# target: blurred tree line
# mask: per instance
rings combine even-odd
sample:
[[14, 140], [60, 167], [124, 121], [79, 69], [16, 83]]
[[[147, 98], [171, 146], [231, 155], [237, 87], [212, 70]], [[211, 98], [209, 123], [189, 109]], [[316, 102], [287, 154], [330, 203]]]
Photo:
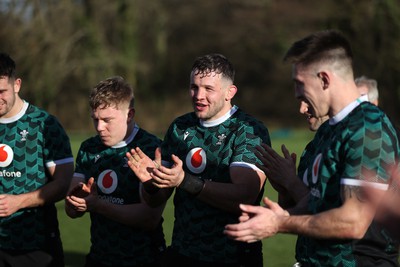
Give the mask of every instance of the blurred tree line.
[[21, 95], [30, 102], [42, 107], [58, 117], [68, 131], [86, 131], [92, 129], [88, 103], [88, 93], [91, 87], [109, 76], [120, 75], [129, 81], [135, 89], [136, 103], [136, 119], [141, 126], [156, 133], [164, 133], [170, 122], [178, 115], [192, 110], [188, 92], [189, 72], [195, 57], [208, 53], [217, 52], [226, 55], [236, 67], [236, 84], [240, 90], [233, 101], [245, 110], [261, 119], [268, 127], [305, 127], [305, 122], [298, 112], [299, 104], [294, 98], [290, 65], [282, 63], [282, 57], [292, 42], [314, 31], [331, 28], [339, 29], [351, 40], [355, 56], [355, 76], [365, 75], [377, 79], [380, 91], [380, 105], [395, 121], [399, 123], [400, 95], [400, 2], [396, 0], [190, 0], [0, 0], [0, 50], [9, 53], [16, 61], [18, 74], [23, 80]]

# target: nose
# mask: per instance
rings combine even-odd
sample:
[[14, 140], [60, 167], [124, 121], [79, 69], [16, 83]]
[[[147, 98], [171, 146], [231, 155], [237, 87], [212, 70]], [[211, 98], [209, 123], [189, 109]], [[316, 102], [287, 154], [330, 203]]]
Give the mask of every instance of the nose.
[[102, 120], [98, 120], [97, 122], [96, 120], [96, 129], [98, 132], [102, 132], [100, 131], [104, 130], [105, 126], [105, 124]]
[[299, 112], [302, 114], [306, 114], [308, 111], [308, 104], [303, 101], [300, 102], [300, 107]]
[[200, 88], [196, 88], [198, 89], [193, 90], [193, 97], [196, 99], [203, 99], [205, 95], [205, 89]]

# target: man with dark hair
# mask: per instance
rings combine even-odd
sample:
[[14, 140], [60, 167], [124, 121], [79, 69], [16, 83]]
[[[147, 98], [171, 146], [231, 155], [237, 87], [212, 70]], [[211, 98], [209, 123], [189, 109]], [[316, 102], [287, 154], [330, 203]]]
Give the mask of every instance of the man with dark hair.
[[170, 126], [154, 162], [142, 154], [139, 148], [130, 152], [130, 166], [144, 184], [143, 196], [154, 205], [165, 202], [174, 191], [175, 219], [172, 242], [164, 260], [165, 266], [178, 266], [205, 267], [209, 266], [228, 267], [237, 267], [241, 266], [262, 267], [263, 263], [261, 242], [247, 244], [231, 240], [222, 233], [226, 223], [235, 223], [240, 212], [239, 203], [258, 205], [263, 194], [266, 176], [256, 165], [257, 161], [254, 148], [263, 142], [270, 145], [269, 133], [263, 124], [231, 103], [237, 91], [234, 81], [234, 70], [232, 64], [222, 54], [211, 54], [197, 58], [193, 65], [190, 76], [190, 91], [194, 112], [179, 117]]
[[73, 172], [73, 158], [68, 136], [61, 125], [55, 117], [21, 99], [19, 95], [22, 80], [16, 76], [16, 66], [13, 60], [6, 54], [0, 52], [0, 170], [1, 174], [0, 191], [0, 266], [50, 266], [59, 267], [64, 266], [63, 250], [59, 232], [56, 208], [54, 204], [65, 197]]
[[[256, 207], [248, 205], [241, 205], [242, 213], [239, 224], [227, 225], [225, 233], [233, 239], [238, 241], [251, 242], [272, 236], [279, 232], [298, 234], [296, 252], [297, 266], [398, 266], [398, 243], [385, 228], [373, 221], [377, 207], [365, 198], [362, 187], [368, 186], [386, 190], [390, 174], [387, 170], [386, 165], [394, 164], [399, 153], [399, 146], [394, 128], [387, 116], [377, 107], [361, 96], [354, 81], [352, 63], [352, 52], [349, 42], [340, 32], [328, 30], [315, 33], [293, 44], [286, 54], [285, 59], [292, 62], [296, 97], [300, 102], [300, 113], [310, 112], [316, 119], [328, 115], [329, 121], [319, 128], [314, 138], [313, 150], [308, 155], [308, 159], [304, 159], [307, 166], [299, 167], [299, 175], [306, 183], [309, 189], [308, 200], [299, 202], [306, 205], [303, 215], [293, 215], [268, 199], [264, 200], [266, 207]], [[366, 179], [364, 175], [366, 169], [375, 171], [376, 175], [374, 180]]]

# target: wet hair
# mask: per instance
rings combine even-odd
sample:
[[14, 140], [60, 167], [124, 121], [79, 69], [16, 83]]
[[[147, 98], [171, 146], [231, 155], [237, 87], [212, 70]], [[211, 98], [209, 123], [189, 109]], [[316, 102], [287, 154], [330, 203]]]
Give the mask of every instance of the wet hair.
[[15, 79], [16, 75], [16, 65], [14, 61], [8, 54], [4, 53], [0, 53], [0, 77], [9, 77], [7, 78]]
[[230, 80], [233, 84], [234, 81], [235, 71], [233, 66], [231, 62], [224, 56], [220, 54], [209, 54], [196, 58], [192, 67], [192, 71], [194, 75], [200, 74], [204, 76], [208, 75], [213, 72], [220, 74], [226, 79]]
[[134, 97], [133, 88], [123, 78], [119, 76], [114, 76], [102, 81], [93, 88], [90, 93], [89, 100], [89, 104], [93, 111], [98, 108], [106, 108], [112, 106], [118, 106], [123, 103], [129, 103], [129, 108], [134, 108]]
[[345, 66], [352, 69], [353, 53], [349, 42], [339, 31], [333, 30], [324, 30], [312, 34], [294, 43], [289, 49], [284, 57], [284, 62], [289, 61], [294, 64], [302, 64], [306, 66], [316, 63], [327, 63], [340, 62], [340, 65]]

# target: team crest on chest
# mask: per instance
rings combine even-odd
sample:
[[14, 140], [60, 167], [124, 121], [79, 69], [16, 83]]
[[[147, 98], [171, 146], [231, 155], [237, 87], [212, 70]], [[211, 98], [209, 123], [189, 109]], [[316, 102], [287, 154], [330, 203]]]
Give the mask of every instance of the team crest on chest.
[[202, 148], [197, 147], [190, 150], [186, 157], [186, 165], [190, 171], [196, 174], [203, 172], [206, 166], [207, 161], [206, 156], [206, 154]]
[[12, 148], [9, 146], [5, 144], [0, 144], [0, 167], [6, 167], [12, 162], [14, 154]]
[[118, 178], [116, 173], [112, 170], [109, 169], [104, 171], [99, 175], [97, 184], [100, 190], [105, 194], [110, 194], [114, 192], [117, 187], [118, 183]]
[[20, 132], [21, 136], [21, 140], [19, 141], [26, 141], [26, 138], [29, 133], [28, 131], [24, 130]]
[[227, 136], [224, 134], [220, 134], [222, 135], [218, 135], [217, 139], [218, 137], [218, 143], [217, 141], [216, 145], [222, 145]]

